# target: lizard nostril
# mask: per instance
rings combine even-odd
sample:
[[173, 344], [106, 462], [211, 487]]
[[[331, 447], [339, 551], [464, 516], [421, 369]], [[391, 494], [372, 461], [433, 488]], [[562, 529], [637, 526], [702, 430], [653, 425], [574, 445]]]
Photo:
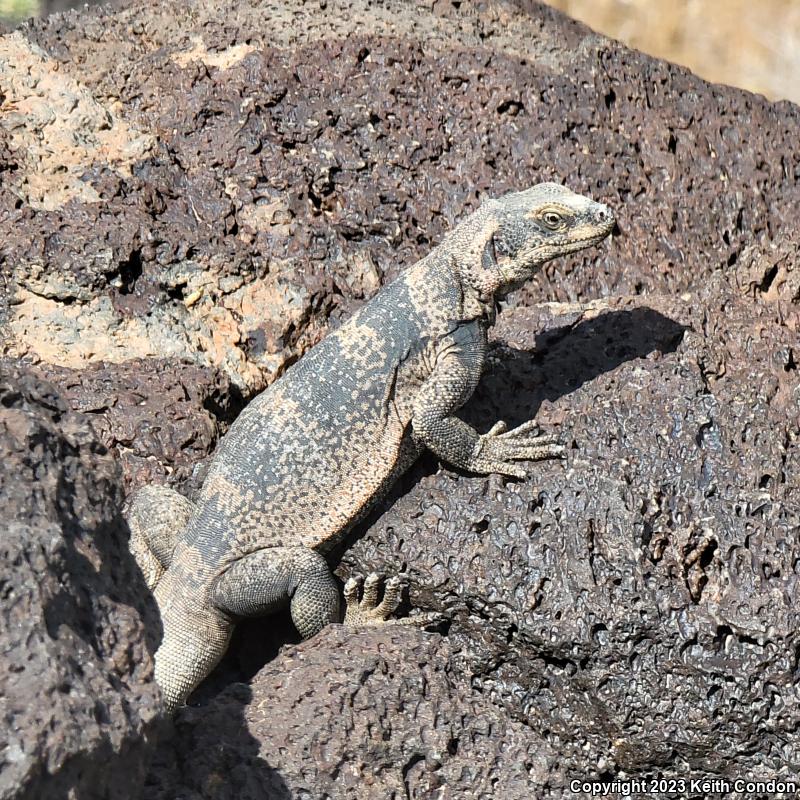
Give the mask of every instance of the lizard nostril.
[[604, 210], [600, 210], [598, 213], [598, 217], [601, 222], [605, 222], [608, 218], [608, 213]]

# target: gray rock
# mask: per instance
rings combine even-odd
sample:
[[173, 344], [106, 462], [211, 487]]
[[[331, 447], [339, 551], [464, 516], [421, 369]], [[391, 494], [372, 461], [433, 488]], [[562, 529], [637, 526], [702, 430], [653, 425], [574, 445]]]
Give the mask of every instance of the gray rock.
[[[241, 402], [274, 378], [383, 283], [424, 254], [482, 197], [553, 178], [611, 204], [619, 222], [611, 246], [555, 265], [509, 301], [499, 318], [490, 369], [465, 415], [483, 429], [500, 416], [512, 425], [536, 415], [545, 429], [560, 425], [571, 448], [565, 463], [540, 464], [524, 484], [460, 475], [426, 458], [356, 533], [338, 572], [407, 572], [411, 605], [447, 616], [439, 635], [392, 630], [353, 634], [331, 629], [314, 641], [279, 650], [291, 636], [283, 617], [242, 625], [225, 661], [177, 719], [147, 780], [145, 795], [160, 798], [362, 797], [480, 797], [570, 797], [574, 778], [787, 777], [799, 762], [797, 651], [800, 394], [800, 273], [796, 229], [799, 109], [702, 80], [595, 34], [537, 3], [272, 2], [229, 0], [163, 5], [153, 0], [23, 25], [31, 63], [45, 74], [38, 91], [76, 97], [117, 157], [109, 164], [95, 141], [80, 138], [64, 174], [53, 170], [47, 140], [20, 150], [18, 116], [0, 119], [0, 253], [8, 277], [0, 292], [7, 349], [18, 358], [35, 359], [119, 454], [129, 485], [152, 476], [185, 485]], [[52, 178], [73, 199], [43, 210], [28, 193]], [[70, 143], [81, 115], [53, 103], [54, 129]]]
[[528, 797], [551, 782], [556, 753], [535, 729], [510, 718], [485, 694], [475, 691], [454, 655], [449, 640], [402, 626], [355, 632], [336, 625], [301, 646], [290, 648], [258, 674], [253, 694], [240, 683], [220, 694], [212, 706], [185, 710], [176, 720], [174, 745], [159, 754], [147, 796], [153, 800], [215, 798], [267, 797], [271, 800], [317, 800], [321, 798], [463, 798]]
[[774, 324], [770, 305], [740, 299], [717, 280], [689, 304], [661, 299], [604, 302], [591, 318], [558, 327], [523, 308], [510, 312], [498, 328], [497, 365], [485, 378], [468, 413], [471, 421], [505, 419], [512, 425], [536, 411], [545, 428], [559, 421], [572, 450], [565, 463], [540, 466], [524, 484], [422, 469], [345, 555], [343, 574], [406, 565], [413, 604], [446, 612], [452, 620], [448, 636], [474, 686], [538, 731], [577, 775], [597, 775], [599, 763], [615, 774], [680, 777], [714, 775], [733, 780], [750, 772], [765, 779], [791, 777], [800, 749], [795, 723], [800, 707], [796, 669], [800, 607], [798, 475], [786, 465], [796, 461], [800, 397], [796, 372], [785, 360], [795, 334]]
[[152, 677], [151, 656], [159, 631], [158, 614], [127, 548], [126, 527], [120, 518], [121, 488], [118, 464], [108, 450], [98, 443], [86, 419], [69, 411], [51, 387], [19, 369], [5, 368], [0, 373], [0, 513], [5, 525], [0, 551], [3, 573], [0, 582], [0, 652], [3, 658], [0, 673], [0, 798], [42, 800], [53, 798], [135, 798], [139, 794], [154, 741], [159, 699]]

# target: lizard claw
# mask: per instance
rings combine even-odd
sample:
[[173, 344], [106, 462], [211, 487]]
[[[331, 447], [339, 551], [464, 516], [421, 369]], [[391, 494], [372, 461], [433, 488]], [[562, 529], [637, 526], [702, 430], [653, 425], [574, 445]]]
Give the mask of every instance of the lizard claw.
[[350, 578], [346, 583], [344, 589], [344, 595], [346, 603], [346, 610], [344, 624], [349, 626], [368, 625], [374, 625], [387, 622], [399, 605], [402, 592], [402, 580], [397, 576], [393, 576], [386, 581], [382, 600], [378, 603], [379, 589], [381, 578], [377, 573], [370, 573], [364, 582], [363, 595], [359, 602], [359, 597], [361, 585], [360, 579]]
[[349, 578], [345, 585], [344, 594], [346, 602], [346, 610], [344, 624], [351, 627], [366, 626], [383, 624], [404, 625], [425, 629], [436, 628], [446, 622], [445, 616], [437, 612], [423, 612], [399, 619], [390, 618], [400, 604], [403, 582], [399, 576], [393, 576], [386, 581], [382, 600], [378, 603], [378, 588], [382, 577], [376, 573], [370, 573], [363, 584], [363, 594], [360, 600], [361, 578]]
[[488, 432], [480, 437], [475, 463], [476, 470], [485, 474], [492, 472], [524, 479], [527, 475], [526, 469], [514, 462], [528, 460], [533, 461], [542, 459], [563, 457], [566, 448], [560, 443], [558, 434], [539, 434], [536, 421], [529, 421], [511, 430], [502, 421], [496, 423]]
[[501, 420], [493, 425], [491, 429], [487, 432], [486, 436], [497, 436], [505, 434], [508, 430], [507, 423]]

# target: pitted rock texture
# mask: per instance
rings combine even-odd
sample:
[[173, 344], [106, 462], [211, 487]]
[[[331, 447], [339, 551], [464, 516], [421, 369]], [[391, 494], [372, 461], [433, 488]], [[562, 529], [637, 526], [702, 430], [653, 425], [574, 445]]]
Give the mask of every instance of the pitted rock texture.
[[0, 503], [4, 528], [0, 556], [3, 566], [0, 641], [3, 668], [0, 672], [0, 798], [136, 798], [153, 747], [159, 700], [152, 678], [151, 652], [159, 634], [158, 614], [127, 548], [126, 527], [120, 517], [122, 494], [116, 460], [96, 439], [86, 419], [69, 411], [51, 387], [22, 370], [4, 368], [0, 374]]
[[[536, 415], [546, 429], [561, 424], [572, 451], [564, 463], [541, 464], [521, 483], [459, 475], [426, 458], [357, 532], [338, 572], [405, 571], [412, 605], [445, 613], [444, 640], [411, 632], [327, 633], [281, 653], [285, 619], [251, 623], [192, 707], [181, 712], [144, 789], [152, 797], [337, 797], [572, 797], [569, 780], [588, 777], [793, 776], [798, 760], [797, 580], [800, 292], [796, 210], [800, 196], [799, 108], [706, 83], [677, 67], [645, 57], [533, 3], [218, 2], [158, 4], [152, 1], [39, 21], [21, 28], [40, 69], [54, 71], [53, 121], [0, 114], [0, 220], [4, 353], [35, 362], [97, 426], [122, 460], [129, 486], [153, 476], [186, 486], [236, 410], [391, 277], [423, 255], [482, 198], [552, 179], [611, 204], [619, 223], [611, 246], [557, 263], [506, 303], [497, 323], [491, 368], [465, 414], [482, 430], [500, 415], [511, 425]], [[46, 209], [29, 188], [42, 171], [41, 142], [27, 142], [10, 123], [47, 137], [71, 133], [58, 101], [67, 91], [89, 110], [87, 141], [62, 177], [86, 187], [64, 205]], [[103, 157], [104, 124], [152, 147], [138, 162]], [[452, 726], [470, 745], [451, 753], [429, 712], [452, 718]], [[1, 107], [25, 105], [27, 88], [6, 80]], [[180, 365], [174, 384], [197, 383], [183, 401], [169, 392], [167, 364]], [[356, 668], [372, 670], [358, 706], [341, 687], [362, 687]], [[364, 732], [370, 724], [388, 738], [387, 755]], [[487, 739], [472, 744], [482, 716], [494, 721]], [[419, 671], [439, 692], [419, 701]], [[107, 399], [97, 399], [101, 375], [113, 376]], [[510, 762], [530, 764], [527, 786]], [[382, 672], [381, 646], [398, 667]], [[394, 700], [399, 690], [415, 698], [413, 706]], [[364, 775], [380, 789], [364, 796]], [[377, 777], [364, 768], [378, 752]]]
[[[357, 700], [341, 703], [342, 682], [363, 674], [360, 658], [379, 652], [387, 632], [370, 633], [347, 646], [351, 675], [342, 679], [338, 649], [322, 637], [276, 655], [266, 646], [259, 659], [252, 651], [274, 631], [275, 621], [249, 625], [238, 648], [247, 663], [230, 658], [195, 707], [179, 714], [177, 734], [151, 774], [153, 797], [164, 797], [178, 785], [192, 797], [213, 797], [211, 776], [190, 774], [182, 760], [214, 764], [212, 775], [225, 773], [219, 752], [250, 754], [251, 797], [274, 778], [274, 797], [368, 797], [421, 797], [574, 797], [573, 780], [625, 777], [676, 779], [792, 778], [800, 744], [795, 728], [800, 708], [796, 670], [800, 510], [796, 507], [800, 404], [793, 331], [774, 322], [793, 308], [731, 287], [757, 270], [756, 263], [681, 298], [630, 299], [509, 309], [496, 325], [493, 365], [464, 414], [475, 424], [500, 417], [514, 425], [535, 412], [546, 429], [559, 424], [573, 451], [564, 463], [539, 464], [528, 483], [461, 475], [425, 459], [361, 529], [341, 560], [339, 574], [405, 571], [411, 605], [445, 615], [446, 651], [435, 633], [403, 648], [436, 647], [448, 673], [468, 681], [473, 702], [490, 702], [507, 713], [502, 725], [490, 723], [496, 749], [493, 775], [508, 782], [492, 795], [452, 748], [428, 756], [431, 727], [420, 716], [414, 693], [406, 691], [407, 704], [386, 712], [382, 696], [363, 712]], [[358, 736], [341, 720], [359, 711], [390, 740], [397, 726], [419, 727], [393, 763], [407, 763], [408, 748], [417, 745], [427, 783], [395, 786], [382, 768], [376, 775], [363, 765], [381, 763], [368, 739]], [[287, 753], [295, 753], [298, 721], [311, 754], [302, 778]], [[239, 721], [211, 742], [204, 737], [206, 714]], [[452, 697], [430, 687], [426, 694], [438, 720]], [[525, 761], [538, 753], [537, 767], [522, 779], [510, 766]], [[393, 661], [385, 678], [389, 697], [395, 671], [406, 671]], [[244, 679], [251, 685], [220, 692], [228, 682]], [[350, 786], [341, 775], [351, 768], [358, 777]], [[253, 665], [275, 658], [255, 676]], [[519, 730], [529, 750], [517, 751]]]
[[[513, 302], [575, 301], [614, 294], [679, 293], [736, 261], [745, 246], [780, 238], [794, 224], [800, 157], [795, 147], [798, 109], [722, 87], [710, 87], [687, 71], [634, 53], [535, 3], [437, 4], [431, 7], [364, 2], [313, 4], [227, 1], [201, 5], [145, 3], [35, 21], [0, 42], [7, 63], [19, 62], [28, 46], [38, 79], [19, 80], [12, 67], [4, 88], [0, 154], [6, 164], [0, 223], [0, 254], [7, 276], [6, 352], [77, 370], [99, 362], [119, 363], [136, 358], [180, 358], [225, 373], [246, 398], [261, 389], [384, 281], [426, 253], [448, 228], [485, 197], [553, 178], [613, 205], [620, 227], [608, 256], [587, 255], [548, 271]], [[72, 199], [44, 204], [30, 186], [43, 175], [68, 181]], [[77, 154], [64, 173], [49, 173], [44, 157], [53, 150]], [[190, 472], [195, 455], [187, 454], [180, 468]]]
[[287, 713], [276, 714], [269, 704], [258, 702], [241, 683], [220, 694], [212, 708], [187, 709], [176, 719], [173, 742], [158, 754], [145, 796], [156, 800], [215, 798], [265, 797], [271, 800], [320, 800], [324, 798], [462, 798], [531, 797], [552, 779], [550, 772], [555, 753], [535, 730], [509, 718], [488, 697], [473, 690], [465, 673], [457, 667], [449, 641], [438, 636], [399, 626], [367, 631], [354, 631], [333, 625], [305, 645], [285, 649], [281, 658], [258, 673], [259, 692], [283, 696]]
[[791, 776], [800, 748], [795, 729], [800, 707], [796, 669], [800, 509], [796, 506], [800, 387], [793, 352], [797, 335], [774, 324], [775, 306], [738, 298], [720, 281], [682, 300], [659, 298], [606, 301], [554, 319], [532, 309], [512, 309], [498, 324], [497, 367], [487, 374], [469, 410], [470, 420], [502, 418], [513, 424], [536, 411], [545, 428], [558, 424], [573, 450], [564, 464], [542, 465], [526, 483], [458, 475], [447, 470], [424, 475], [385, 512], [344, 556], [344, 573], [406, 565], [413, 604], [445, 611], [453, 621], [448, 637], [478, 687], [539, 732], [582, 774], [595, 774], [601, 760], [612, 773], [741, 777], [746, 771], [772, 778]]
[[125, 489], [145, 483], [160, 483], [168, 479], [188, 495], [193, 495], [204, 474], [201, 462], [242, 407], [241, 397], [224, 373], [177, 359], [134, 359], [117, 364], [102, 362], [77, 370], [44, 363], [31, 368], [35, 373], [59, 386], [62, 398], [75, 410], [87, 415], [92, 420], [97, 435], [104, 444], [118, 454], [126, 480]]
[[[356, 294], [345, 280], [364, 259], [376, 261], [379, 275], [414, 261], [482, 196], [554, 177], [608, 200], [620, 213], [618, 245], [599, 272], [593, 256], [576, 262], [577, 275], [560, 270], [557, 282], [534, 287], [550, 299], [662, 289], [679, 290], [735, 258], [744, 245], [792, 220], [785, 199], [795, 196], [799, 157], [793, 146], [797, 109], [724, 88], [712, 88], [684, 70], [639, 56], [537, 6], [522, 11], [509, 4], [488, 4], [480, 11], [441, 4], [438, 13], [409, 13], [406, 4], [353, 4], [345, 7], [355, 22], [345, 23], [342, 7], [260, 3], [241, 6], [207, 3], [190, 22], [179, 3], [169, 21], [145, 7], [120, 13], [100, 10], [75, 32], [45, 21], [35, 23], [28, 35], [52, 51], [63, 75], [79, 74], [107, 103], [122, 102], [137, 129], [162, 136], [162, 150], [141, 162], [131, 179], [87, 172], [87, 182], [107, 190], [105, 201], [123, 222], [124, 253], [108, 252], [112, 262], [72, 266], [75, 284], [99, 289], [118, 262], [135, 252], [141, 272], [131, 288], [151, 301], [164, 300], [164, 267], [184, 268], [187, 260], [216, 275], [243, 275], [298, 259], [335, 279], [345, 300]], [[61, 237], [82, 228], [82, 220], [63, 214], [37, 216], [40, 226], [61, 222]], [[24, 278], [37, 256], [23, 245], [16, 251]], [[192, 232], [179, 249], [162, 235], [177, 227]], [[87, 71], [87, 34], [102, 40]], [[201, 285], [201, 278], [182, 276], [188, 294]], [[632, 260], [644, 274], [631, 278], [622, 267]], [[102, 69], [106, 50], [118, 69]], [[675, 246], [685, 236], [698, 245], [693, 248]], [[222, 285], [213, 300], [230, 291]]]

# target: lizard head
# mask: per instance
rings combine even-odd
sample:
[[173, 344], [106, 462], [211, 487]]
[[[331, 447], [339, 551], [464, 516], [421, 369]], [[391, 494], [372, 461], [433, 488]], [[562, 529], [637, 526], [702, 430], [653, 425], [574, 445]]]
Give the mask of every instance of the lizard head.
[[615, 224], [614, 216], [606, 205], [577, 194], [558, 184], [542, 183], [520, 192], [510, 193], [498, 199], [486, 201], [476, 215], [483, 234], [480, 238], [483, 250], [470, 259], [473, 263], [461, 274], [483, 296], [503, 296], [531, 278], [545, 262], [597, 244], [610, 234]]

